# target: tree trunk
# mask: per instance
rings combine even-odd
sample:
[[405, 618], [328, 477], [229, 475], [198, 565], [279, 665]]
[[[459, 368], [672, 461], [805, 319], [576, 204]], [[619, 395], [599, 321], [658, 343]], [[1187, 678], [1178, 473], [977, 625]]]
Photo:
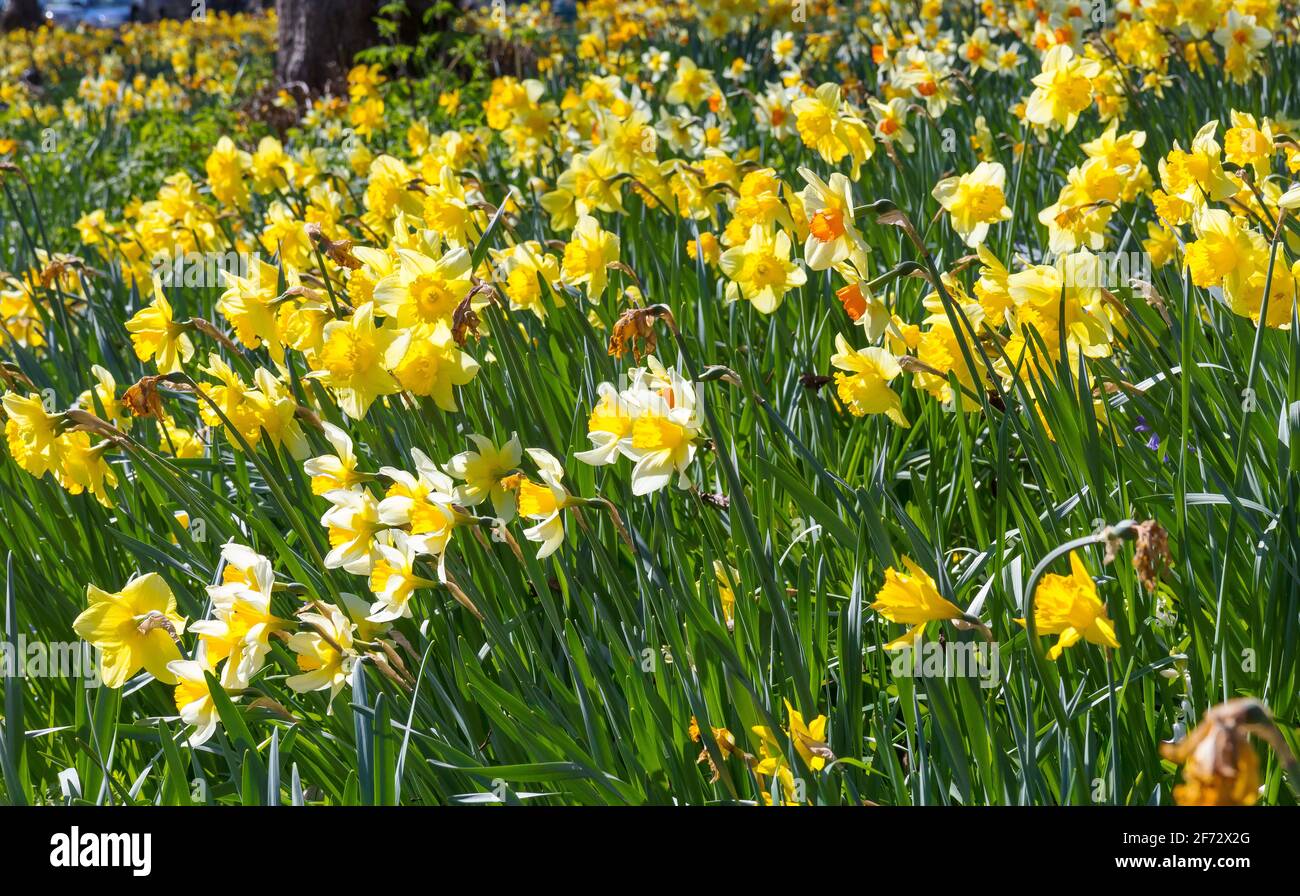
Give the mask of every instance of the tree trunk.
[[352, 65], [354, 54], [378, 42], [377, 28], [373, 20], [380, 5], [379, 0], [277, 0], [278, 44], [276, 71], [278, 81], [283, 87], [299, 82], [314, 92], [344, 77]]
[[21, 28], [33, 30], [43, 23], [42, 9], [39, 0], [8, 0], [3, 12], [0, 16], [0, 31], [9, 31]]

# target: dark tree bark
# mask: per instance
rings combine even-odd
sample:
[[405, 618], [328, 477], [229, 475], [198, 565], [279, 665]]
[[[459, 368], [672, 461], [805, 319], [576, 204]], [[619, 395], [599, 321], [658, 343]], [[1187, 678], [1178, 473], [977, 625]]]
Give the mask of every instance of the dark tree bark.
[[378, 30], [373, 20], [380, 5], [379, 0], [276, 0], [278, 24], [277, 78], [281, 85], [301, 83], [314, 92], [345, 76], [352, 65], [354, 54], [378, 42]]
[[39, 0], [8, 0], [3, 12], [0, 16], [0, 31], [8, 31], [23, 28], [31, 30], [40, 26], [43, 21], [42, 9]]

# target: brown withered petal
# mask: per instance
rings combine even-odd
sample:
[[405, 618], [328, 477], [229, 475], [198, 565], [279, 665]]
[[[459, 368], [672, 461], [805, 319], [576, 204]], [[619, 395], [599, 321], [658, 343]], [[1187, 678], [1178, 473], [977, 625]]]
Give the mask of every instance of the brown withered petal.
[[163, 375], [144, 376], [136, 383], [128, 388], [122, 398], [123, 403], [134, 416], [158, 419], [162, 419], [164, 414], [161, 399], [158, 393], [158, 383], [164, 379]]
[[458, 346], [463, 347], [471, 334], [477, 339], [479, 335], [480, 318], [472, 305], [472, 300], [479, 287], [475, 287], [454, 309], [451, 330], [453, 338]]
[[314, 222], [307, 225], [305, 229], [308, 235], [316, 245], [332, 261], [342, 267], [355, 270], [360, 268], [363, 264], [352, 253], [353, 241], [348, 239], [342, 239], [335, 241], [329, 240], [322, 231], [319, 224]]
[[1164, 758], [1183, 765], [1183, 784], [1174, 787], [1174, 801], [1180, 805], [1252, 805], [1257, 801], [1260, 784], [1259, 759], [1247, 736], [1255, 734], [1268, 742], [1290, 775], [1296, 770], [1296, 760], [1273, 720], [1267, 706], [1255, 698], [1235, 698], [1208, 710], [1197, 727], [1179, 743], [1162, 743], [1159, 750]]
[[72, 424], [71, 430], [91, 433], [119, 443], [124, 442], [127, 438], [126, 434], [91, 412], [76, 408], [64, 412], [63, 417]]
[[630, 350], [635, 360], [639, 363], [643, 357], [654, 352], [657, 344], [657, 335], [653, 326], [661, 315], [661, 311], [657, 306], [628, 308], [616, 321], [611, 332], [608, 354], [619, 359]]
[[1154, 591], [1164, 570], [1171, 564], [1171, 558], [1169, 548], [1168, 532], [1156, 520], [1148, 520], [1137, 525], [1137, 540], [1133, 561], [1133, 565], [1140, 581], [1149, 592]]
[[40, 275], [40, 280], [43, 287], [48, 288], [64, 273], [69, 270], [78, 270], [83, 269], [85, 265], [84, 260], [76, 256], [60, 254], [55, 254]]

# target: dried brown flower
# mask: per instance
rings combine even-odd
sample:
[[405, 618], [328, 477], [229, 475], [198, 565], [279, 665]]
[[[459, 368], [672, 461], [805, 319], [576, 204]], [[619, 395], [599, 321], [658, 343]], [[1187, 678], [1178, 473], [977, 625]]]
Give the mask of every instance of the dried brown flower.
[[359, 268], [363, 265], [352, 253], [353, 241], [349, 239], [331, 241], [324, 235], [319, 224], [314, 222], [308, 224], [305, 229], [308, 235], [316, 246], [332, 261], [342, 267], [354, 270]]
[[1257, 802], [1260, 787], [1259, 758], [1247, 738], [1252, 733], [1270, 744], [1291, 775], [1295, 775], [1297, 768], [1296, 760], [1264, 703], [1254, 698], [1236, 698], [1209, 709], [1198, 726], [1182, 742], [1161, 744], [1161, 754], [1167, 759], [1183, 765], [1183, 784], [1174, 787], [1174, 800], [1178, 805], [1247, 806]]
[[1156, 520], [1148, 520], [1137, 525], [1137, 538], [1133, 565], [1140, 581], [1149, 592], [1154, 591], [1164, 570], [1169, 566], [1171, 561], [1167, 531]]
[[638, 363], [645, 355], [654, 353], [657, 341], [654, 324], [662, 314], [661, 310], [656, 307], [633, 307], [624, 312], [614, 324], [609, 345], [608, 354], [619, 359], [630, 350]]

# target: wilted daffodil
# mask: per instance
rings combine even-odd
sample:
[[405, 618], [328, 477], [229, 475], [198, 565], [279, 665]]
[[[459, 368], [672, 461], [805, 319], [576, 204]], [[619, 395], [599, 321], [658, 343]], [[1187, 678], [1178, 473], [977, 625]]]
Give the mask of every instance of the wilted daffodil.
[[80, 637], [101, 651], [101, 677], [106, 687], [119, 688], [133, 675], [142, 668], [163, 683], [174, 684], [177, 680], [167, 664], [182, 658], [176, 643], [186, 624], [178, 614], [175, 597], [166, 582], [154, 572], [132, 578], [118, 593], [108, 593], [92, 584], [87, 586], [88, 608], [73, 622], [73, 628]]
[[1160, 750], [1164, 758], [1183, 765], [1183, 783], [1174, 787], [1173, 796], [1177, 805], [1212, 806], [1250, 806], [1260, 798], [1260, 763], [1255, 749], [1247, 738], [1252, 734], [1269, 743], [1292, 779], [1300, 770], [1296, 758], [1264, 704], [1255, 698], [1235, 698], [1208, 710], [1197, 727], [1179, 743], [1161, 743]]

